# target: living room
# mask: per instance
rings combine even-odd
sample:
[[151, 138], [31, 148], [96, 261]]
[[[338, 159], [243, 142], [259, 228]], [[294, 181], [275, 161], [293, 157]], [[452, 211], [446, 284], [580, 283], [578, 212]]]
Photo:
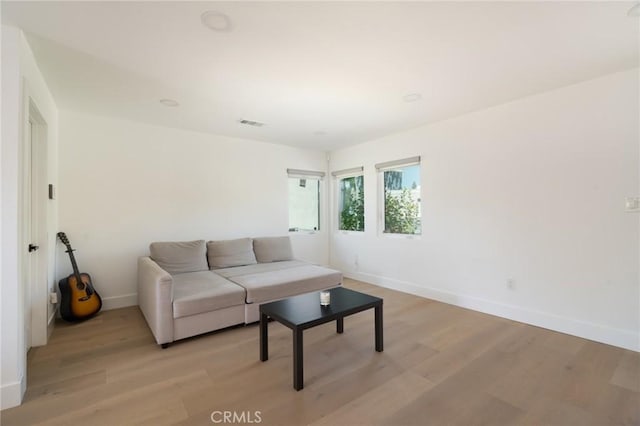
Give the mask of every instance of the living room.
[[[116, 342], [98, 342], [88, 353], [117, 362], [117, 339], [133, 339], [141, 361], [174, 360], [167, 368], [197, 359], [189, 345], [222, 363], [215, 368], [240, 368], [232, 361], [258, 362], [257, 328], [250, 326], [190, 339], [161, 351], [137, 313], [137, 258], [148, 255], [151, 241], [216, 240], [289, 235], [296, 258], [342, 271], [346, 286], [385, 298], [386, 357], [415, 349], [402, 327], [425, 327], [414, 360], [404, 359], [398, 365], [417, 365], [441, 351], [456, 330], [472, 340], [507, 322], [560, 332], [543, 338], [545, 349], [563, 333], [570, 339], [566, 346], [611, 383], [588, 392], [610, 403], [594, 424], [637, 423], [640, 364], [639, 219], [637, 201], [640, 191], [638, 38], [640, 25], [632, 2], [374, 3], [2, 2], [2, 419], [12, 424], [5, 409], [22, 403], [22, 413], [47, 413], [46, 407], [113, 380], [137, 386], [123, 371], [52, 377], [44, 361], [54, 359], [53, 368], [79, 362], [80, 344], [58, 359], [52, 339], [90, 339], [94, 323]], [[291, 395], [289, 334], [272, 326], [282, 351], [271, 345], [283, 382], [273, 382], [274, 400], [254, 398], [255, 406], [219, 404], [199, 388], [201, 370], [189, 371], [191, 393], [203, 396], [179, 403], [168, 395], [140, 403], [142, 412], [176, 404], [175, 414], [236, 410], [262, 411], [261, 422], [280, 425], [287, 419], [275, 413], [288, 403], [300, 410], [355, 377], [354, 394], [364, 395], [372, 385], [380, 390], [364, 405], [374, 413], [375, 399], [400, 394], [407, 401], [417, 401], [439, 387], [437, 374], [425, 382], [401, 369], [393, 388], [381, 389], [386, 376], [376, 376], [375, 386], [342, 365], [373, 357], [371, 321], [353, 317], [354, 328], [339, 338], [318, 329], [305, 344], [336, 351], [319, 357], [324, 367], [313, 372], [314, 358], [307, 358], [307, 397]], [[383, 164], [400, 160], [419, 167], [420, 231], [394, 236], [385, 232]], [[55, 236], [61, 230], [70, 237], [81, 269], [90, 273], [104, 306], [97, 318], [68, 326], [55, 319], [56, 305], [49, 302], [59, 280], [72, 273], [68, 255]], [[40, 241], [26, 241], [24, 142], [27, 116], [42, 139], [39, 182], [48, 188], [38, 217]], [[288, 169], [325, 173], [319, 181], [318, 229], [290, 231], [290, 195]], [[492, 422], [565, 424], [588, 418], [591, 397], [569, 393], [558, 397], [555, 415], [507, 399], [509, 416]], [[364, 230], [339, 229], [339, 171], [363, 177]], [[39, 243], [37, 275], [45, 284], [30, 292], [32, 314], [25, 305], [23, 244]], [[388, 404], [389, 418], [361, 419], [360, 423], [423, 424], [427, 421], [398, 402]], [[242, 394], [251, 383], [272, 379], [257, 364], [238, 382], [225, 378], [231, 392]], [[463, 424], [498, 404], [481, 398], [470, 417], [434, 417], [433, 424]], [[319, 422], [327, 413], [310, 409], [309, 416], [291, 417], [290, 424]], [[28, 377], [43, 381], [34, 392], [45, 399], [31, 402]], [[463, 316], [462, 325], [448, 329], [442, 318], [454, 321], [453, 308]], [[589, 377], [566, 383], [565, 389], [588, 387]], [[140, 421], [130, 409], [120, 423]], [[345, 409], [335, 400], [324, 407], [332, 412]], [[358, 423], [353, 417], [333, 417], [337, 423]], [[357, 329], [369, 333], [345, 344]], [[611, 348], [614, 354], [599, 359], [601, 347]], [[61, 412], [50, 420], [70, 424]], [[544, 365], [544, 350], [531, 350]], [[436, 338], [428, 328], [442, 325]], [[539, 336], [533, 327], [521, 336]], [[627, 417], [616, 419], [614, 406]]]

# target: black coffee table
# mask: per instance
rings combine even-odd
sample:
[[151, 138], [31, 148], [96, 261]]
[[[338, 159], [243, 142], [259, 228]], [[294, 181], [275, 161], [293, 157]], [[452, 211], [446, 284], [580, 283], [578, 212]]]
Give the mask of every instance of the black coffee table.
[[263, 362], [268, 360], [268, 319], [271, 318], [291, 329], [293, 333], [293, 385], [296, 390], [301, 390], [303, 386], [303, 330], [332, 321], [336, 320], [337, 333], [343, 333], [344, 326], [343, 321], [344, 317], [369, 309], [374, 308], [375, 314], [375, 351], [383, 352], [383, 299], [341, 287], [329, 290], [331, 294], [329, 306], [324, 307], [320, 305], [320, 292], [314, 292], [260, 305], [260, 358]]

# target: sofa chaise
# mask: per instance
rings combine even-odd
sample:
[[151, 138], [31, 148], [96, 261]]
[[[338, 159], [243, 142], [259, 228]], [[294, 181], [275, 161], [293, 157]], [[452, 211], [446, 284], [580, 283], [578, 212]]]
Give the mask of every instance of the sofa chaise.
[[165, 348], [174, 341], [239, 324], [249, 324], [259, 320], [259, 305], [268, 302], [308, 292], [322, 290], [342, 285], [342, 274], [338, 271], [294, 259], [289, 237], [247, 238], [221, 241], [157, 242], [150, 244], [150, 255], [138, 259], [138, 304], [158, 344]]

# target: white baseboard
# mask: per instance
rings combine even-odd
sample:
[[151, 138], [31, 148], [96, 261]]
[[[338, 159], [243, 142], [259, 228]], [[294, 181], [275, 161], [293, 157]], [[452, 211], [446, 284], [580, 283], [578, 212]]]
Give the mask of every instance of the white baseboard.
[[448, 292], [432, 288], [419, 286], [413, 283], [361, 272], [345, 272], [343, 276], [380, 286], [458, 306], [548, 329], [607, 344], [638, 352], [640, 352], [640, 335], [629, 330], [614, 328], [598, 324], [561, 316], [546, 312], [533, 310], [513, 305], [504, 304], [476, 297]]
[[24, 393], [26, 390], [26, 382], [24, 377], [19, 381], [10, 383], [0, 386], [0, 410], [2, 410], [21, 405], [22, 400]]
[[102, 298], [103, 305], [102, 306], [102, 310], [109, 310], [121, 308], [131, 306], [137, 306], [137, 293], [133, 293], [119, 296], [106, 297]]

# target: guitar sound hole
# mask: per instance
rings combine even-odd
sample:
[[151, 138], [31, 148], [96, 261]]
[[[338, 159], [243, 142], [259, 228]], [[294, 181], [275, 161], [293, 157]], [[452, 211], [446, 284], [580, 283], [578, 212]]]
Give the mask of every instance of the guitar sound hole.
[[81, 291], [85, 289], [85, 283], [83, 282], [81, 282], [77, 284], [77, 289]]

